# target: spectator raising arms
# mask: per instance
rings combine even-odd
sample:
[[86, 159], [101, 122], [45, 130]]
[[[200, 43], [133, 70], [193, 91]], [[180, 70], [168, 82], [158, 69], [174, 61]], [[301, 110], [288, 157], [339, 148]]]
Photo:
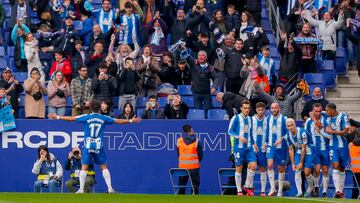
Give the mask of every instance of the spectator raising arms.
[[41, 82], [44, 83], [45, 81], [45, 76], [41, 62], [39, 56], [39, 50], [38, 43], [39, 43], [37, 39], [32, 36], [34, 35], [30, 32], [26, 34], [26, 38], [25, 45], [24, 49], [27, 61], [28, 69], [28, 77], [30, 77], [30, 71], [35, 67], [39, 69], [41, 76]]
[[71, 64], [67, 59], [63, 57], [63, 52], [61, 51], [55, 51], [55, 62], [53, 62], [53, 63], [50, 70], [49, 76], [52, 78], [56, 75], [53, 74], [57, 71], [61, 71], [64, 75], [65, 79], [68, 84], [70, 84], [71, 80], [72, 69]]
[[25, 43], [25, 35], [30, 32], [30, 29], [24, 24], [22, 24], [19, 20], [18, 23], [14, 26], [12, 31], [11, 34], [11, 39], [14, 45], [15, 45], [14, 52], [15, 65], [18, 71], [25, 72], [27, 72], [27, 61], [24, 49]]

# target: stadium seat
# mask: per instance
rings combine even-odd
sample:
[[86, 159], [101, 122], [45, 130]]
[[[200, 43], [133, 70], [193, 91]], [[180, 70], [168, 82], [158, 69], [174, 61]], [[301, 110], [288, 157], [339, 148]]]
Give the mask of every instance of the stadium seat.
[[21, 83], [23, 83], [28, 77], [28, 73], [26, 72], [14, 72], [13, 74], [16, 80], [17, 80]]
[[[113, 108], [118, 108], [118, 104], [119, 98], [118, 96], [115, 96], [113, 101], [114, 103], [113, 104]], [[135, 107], [134, 106], [134, 108], [135, 108]]]
[[222, 108], [223, 104], [221, 102], [217, 101], [215, 96], [212, 96], [212, 102], [213, 108]]
[[19, 117], [20, 119], [24, 119], [25, 117], [25, 109], [23, 108], [19, 108]]
[[275, 45], [275, 40], [276, 42], [275, 38], [273, 34], [266, 34], [267, 37], [269, 41], [270, 46], [271, 45]]
[[228, 183], [224, 183], [224, 182], [229, 180], [227, 179], [234, 177], [235, 175], [235, 168], [220, 168], [218, 171], [218, 176], [219, 184], [220, 194], [223, 195], [226, 188], [227, 189], [236, 189], [236, 185], [229, 185]]
[[9, 58], [9, 63], [8, 64], [10, 69], [14, 72], [16, 72], [16, 70], [15, 61], [13, 57], [11, 58]]
[[4, 57], [6, 54], [5, 53], [5, 49], [2, 45], [0, 48], [0, 57]]
[[7, 49], [7, 53], [8, 57], [14, 57], [14, 46], [9, 46]]
[[4, 10], [6, 18], [10, 18], [11, 16], [11, 7], [9, 6], [4, 6]]
[[67, 97], [66, 100], [66, 107], [70, 107], [71, 109], [72, 105], [72, 101], [71, 97]]
[[198, 120], [200, 120], [205, 119], [205, 114], [204, 110], [200, 109], [190, 109], [187, 115], [187, 119]]
[[280, 60], [280, 55], [276, 47], [270, 46], [270, 57], [274, 59], [275, 60], [276, 59]]
[[2, 0], [2, 3], [5, 4], [10, 4], [10, 1], [8, 0]]
[[118, 118], [121, 113], [122, 113], [122, 109], [115, 109], [113, 110], [114, 114], [114, 117], [117, 118]]
[[65, 116], [71, 116], [72, 114], [72, 108], [70, 107], [71, 108], [67, 107], [66, 109]]
[[179, 85], [177, 88], [179, 94], [182, 95], [193, 95], [191, 88], [191, 85]]
[[212, 110], [208, 110], [207, 115], [208, 119], [219, 120], [228, 120], [228, 116], [226, 111], [223, 109], [210, 109]]
[[335, 67], [335, 62], [332, 60], [324, 60], [321, 65], [320, 70], [322, 74], [323, 72], [325, 87], [335, 88], [336, 84], [335, 82], [336, 76]]
[[189, 108], [194, 108], [195, 104], [194, 106], [194, 100], [193, 96], [184, 96], [183, 98], [182, 96], [182, 101], [186, 104], [187, 104]]
[[336, 73], [339, 74], [346, 74], [347, 70], [346, 69], [346, 65], [347, 61], [346, 52], [345, 48], [337, 48], [336, 53], [335, 65], [336, 69]]
[[[4, 31], [10, 31], [10, 19], [5, 19], [4, 23], [3, 27], [4, 25]], [[7, 33], [6, 33], [7, 35], [9, 34]]]
[[137, 117], [141, 118], [142, 116], [142, 114], [145, 108], [137, 108], [136, 113]]
[[93, 2], [91, 3], [96, 4], [101, 4], [102, 2], [102, 0], [93, 0]]
[[310, 83], [313, 84], [322, 84], [324, 83], [323, 74], [321, 73], [305, 73], [303, 77], [305, 78], [303, 79], [307, 81], [306, 82], [310, 84]]
[[261, 12], [261, 16], [263, 20], [268, 20], [268, 17], [266, 9], [262, 9]]
[[[170, 170], [169, 168], [169, 173], [172, 186], [175, 195], [177, 192], [177, 191], [179, 188], [190, 189], [193, 191], [194, 191], [194, 189], [191, 178], [189, 171], [187, 169], [177, 168], [171, 168]], [[176, 184], [178, 181], [178, 177], [185, 177], [183, 176], [188, 176], [189, 178], [188, 184], [186, 185], [182, 185]]]
[[19, 105], [20, 107], [24, 107], [25, 105], [25, 95], [23, 94], [20, 95], [20, 100]]
[[0, 58], [0, 69], [2, 69], [6, 68], [7, 64], [8, 64], [5, 58], [1, 57], [3, 58]]
[[167, 102], [167, 97], [159, 97], [158, 100], [158, 105], [160, 108], [164, 108]]
[[146, 107], [146, 102], [147, 104], [148, 98], [146, 97], [137, 97], [136, 102], [136, 108], [141, 108]]

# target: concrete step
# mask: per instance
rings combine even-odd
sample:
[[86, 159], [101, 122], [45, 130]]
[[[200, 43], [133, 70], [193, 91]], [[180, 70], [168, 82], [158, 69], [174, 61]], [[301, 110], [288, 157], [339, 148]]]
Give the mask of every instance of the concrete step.
[[328, 89], [326, 93], [326, 96], [329, 97], [339, 97], [343, 98], [354, 97], [358, 97], [359, 100], [360, 98], [360, 84], [339, 84], [336, 89], [337, 90]]
[[356, 121], [360, 121], [360, 111], [353, 111], [349, 112], [349, 114], [350, 118], [356, 120]]
[[346, 112], [350, 114], [353, 112], [358, 112], [360, 109], [360, 98], [354, 97], [342, 98], [344, 97], [328, 97], [327, 100], [336, 104], [338, 112], [339, 111], [341, 111]]
[[358, 72], [356, 71], [350, 70], [352, 71], [348, 71], [347, 75], [343, 76], [338, 76], [338, 84], [360, 84], [360, 77], [358, 76]]

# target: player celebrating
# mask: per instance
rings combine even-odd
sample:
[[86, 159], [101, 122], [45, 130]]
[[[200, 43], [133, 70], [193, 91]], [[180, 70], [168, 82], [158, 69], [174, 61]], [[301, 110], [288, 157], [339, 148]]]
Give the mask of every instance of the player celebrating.
[[256, 110], [257, 114], [252, 117], [252, 125], [251, 132], [252, 138], [254, 142], [253, 146], [256, 153], [257, 163], [259, 167], [260, 172], [261, 188], [261, 196], [266, 196], [265, 192], [266, 186], [267, 177], [266, 170], [267, 165], [266, 152], [266, 143], [265, 143], [267, 127], [267, 119], [264, 115], [265, 111], [265, 104], [262, 102], [258, 102], [256, 105]]
[[228, 131], [228, 135], [235, 137], [234, 144], [234, 154], [236, 170], [235, 176], [235, 180], [238, 193], [238, 196], [243, 196], [241, 185], [241, 173], [243, 164], [245, 161], [250, 164], [248, 164], [249, 170], [248, 168], [247, 174], [246, 181], [244, 189], [248, 196], [253, 196], [254, 194], [253, 189], [253, 185], [254, 177], [257, 165], [256, 162], [256, 157], [253, 149], [251, 143], [251, 137], [250, 133], [251, 125], [251, 119], [249, 115], [250, 111], [250, 102], [246, 100], [241, 102], [241, 114], [236, 115], [231, 119]]
[[52, 119], [64, 120], [69, 121], [75, 121], [79, 123], [84, 123], [84, 144], [82, 150], [82, 167], [79, 176], [80, 187], [77, 193], [84, 193], [84, 187], [85, 181], [87, 174], [88, 167], [92, 162], [93, 159], [96, 164], [99, 164], [108, 189], [108, 193], [115, 193], [113, 187], [112, 189], [110, 172], [107, 168], [105, 150], [103, 146], [103, 134], [105, 126], [116, 123], [117, 124], [135, 123], [140, 122], [140, 118], [133, 118], [129, 120], [119, 119], [114, 119], [110, 117], [106, 116], [100, 114], [101, 108], [101, 103], [98, 101], [94, 101], [91, 105], [92, 113], [79, 116], [59, 116], [55, 114], [49, 114], [48, 117]]
[[344, 136], [346, 134], [349, 127], [350, 126], [348, 118], [344, 113], [341, 113], [336, 110], [336, 105], [332, 103], [328, 103], [326, 107], [326, 113], [328, 117], [327, 122], [326, 132], [332, 135], [332, 138], [329, 143], [330, 149], [329, 153], [333, 168], [333, 180], [336, 192], [335, 194], [335, 198], [344, 198], [344, 194], [343, 192], [345, 180], [345, 167], [347, 166], [349, 159], [349, 153], [348, 144]]
[[278, 170], [279, 174], [278, 177], [279, 183], [277, 196], [283, 196], [283, 188], [285, 176], [285, 162], [287, 151], [286, 147], [286, 143], [282, 142], [282, 137], [285, 136], [287, 130], [286, 127], [286, 117], [280, 113], [280, 104], [275, 102], [271, 104], [271, 114], [267, 120], [267, 125], [266, 142], [268, 146], [267, 149], [268, 173], [269, 180], [271, 188], [268, 196], [274, 196], [275, 192], [274, 167], [274, 162], [276, 162], [278, 166]]
[[286, 124], [288, 131], [285, 138], [289, 147], [289, 153], [290, 159], [292, 163], [292, 168], [295, 172], [295, 181], [298, 193], [295, 197], [302, 197], [303, 195], [302, 186], [301, 188], [302, 183], [301, 172], [304, 167], [304, 172], [308, 182], [308, 188], [303, 197], [310, 197], [312, 192], [314, 188], [314, 178], [311, 173], [313, 162], [315, 158], [315, 147], [311, 138], [307, 131], [305, 129], [297, 127], [293, 118], [286, 119]]
[[329, 139], [331, 139], [331, 135], [327, 134], [325, 131], [326, 121], [326, 117], [322, 115], [322, 106], [319, 102], [312, 105], [312, 112], [310, 112], [310, 118], [307, 119], [305, 123], [305, 129], [312, 135], [312, 139], [314, 143], [315, 147], [315, 154], [316, 154], [314, 163], [315, 167], [314, 174], [314, 184], [315, 190], [314, 188], [313, 196], [318, 197], [319, 195], [319, 188], [320, 170], [322, 169], [323, 176], [322, 179], [323, 186], [322, 197], [327, 197], [327, 190], [329, 183], [329, 176], [328, 172], [330, 164], [329, 153]]

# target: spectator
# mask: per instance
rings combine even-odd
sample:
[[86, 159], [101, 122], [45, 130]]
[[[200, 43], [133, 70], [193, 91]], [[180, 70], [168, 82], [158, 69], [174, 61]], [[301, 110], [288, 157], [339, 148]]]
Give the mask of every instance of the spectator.
[[6, 95], [10, 96], [10, 102], [14, 111], [14, 116], [15, 118], [19, 118], [19, 99], [20, 95], [24, 90], [23, 86], [17, 81], [12, 73], [11, 69], [7, 68], [5, 68], [2, 72], [2, 78], [0, 81], [0, 87], [4, 88], [6, 91]]
[[254, 26], [255, 26], [253, 22], [253, 18], [250, 12], [246, 11], [245, 11], [241, 13], [241, 19], [239, 33], [239, 38], [243, 40], [244, 43], [248, 38], [248, 34], [247, 30], [252, 30]]
[[278, 46], [278, 50], [281, 56], [280, 65], [278, 76], [279, 83], [285, 84], [286, 83], [290, 81], [294, 81], [298, 78], [296, 76], [299, 69], [299, 64], [301, 63], [302, 53], [301, 51], [293, 39], [293, 35], [291, 35], [289, 41], [287, 45], [287, 48], [284, 47], [287, 39], [287, 36], [285, 32], [281, 32], [281, 41]]
[[53, 79], [55, 71], [61, 71], [64, 75], [65, 79], [68, 84], [70, 84], [71, 81], [72, 69], [70, 61], [65, 58], [64, 59], [63, 52], [58, 50], [56, 51], [55, 52], [55, 63], [54, 61], [51, 67], [49, 75], [51, 79], [52, 77]]
[[268, 79], [270, 84], [270, 87], [269, 92], [272, 89], [276, 82], [276, 75], [275, 71], [276, 71], [274, 60], [270, 57], [270, 48], [267, 46], [263, 46], [261, 49], [261, 53], [258, 53], [258, 55], [256, 57], [259, 62], [259, 64], [263, 69], [265, 71], [265, 75], [266, 75]]
[[94, 95], [92, 89], [92, 79], [88, 77], [88, 69], [85, 65], [81, 65], [78, 71], [79, 74], [80, 75], [73, 79], [70, 85], [70, 89], [72, 100], [72, 116], [76, 116], [84, 114], [88, 114], [92, 112], [91, 111], [90, 107], [91, 103], [94, 99]]
[[[81, 159], [82, 155], [81, 150], [77, 147], [75, 147], [69, 152], [65, 167], [65, 170], [70, 171], [70, 179], [65, 182], [66, 187], [70, 193], [75, 193], [76, 191], [76, 186], [80, 184], [79, 182], [79, 178], [81, 167]], [[89, 194], [91, 187], [93, 187], [95, 183], [95, 175], [94, 168], [93, 164], [90, 164], [87, 172], [87, 176], [85, 180], [84, 192]]]
[[329, 103], [324, 97], [322, 93], [320, 88], [319, 87], [315, 87], [312, 94], [311, 100], [306, 102], [304, 107], [301, 113], [301, 117], [306, 121], [309, 116], [309, 112], [311, 112], [313, 104], [318, 103], [320, 103], [322, 107], [322, 109], [325, 109], [326, 105]]
[[[185, 17], [185, 13], [183, 9], [178, 9], [176, 12], [176, 19], [175, 19], [172, 21], [170, 29], [171, 43], [172, 44], [176, 43], [178, 40], [182, 39], [185, 35], [186, 21]], [[168, 19], [168, 16], [167, 17]]]
[[49, 81], [47, 89], [48, 97], [48, 113], [50, 114], [54, 113], [61, 116], [64, 116], [66, 112], [66, 102], [68, 96], [69, 98], [70, 94], [70, 88], [64, 77], [64, 75], [61, 71], [57, 71], [55, 72], [54, 73], [54, 77], [52, 81]]
[[44, 85], [44, 83], [41, 83], [41, 77], [40, 72], [38, 68], [33, 68], [30, 73], [30, 77], [28, 79], [24, 81], [24, 88], [26, 93], [25, 96], [25, 100], [24, 104], [25, 108], [25, 117], [28, 119], [41, 119], [45, 118], [45, 100], [43, 94], [47, 93], [47, 89]]
[[101, 107], [100, 112], [103, 116], [104, 115], [108, 116], [113, 117], [112, 108], [112, 102], [111, 102], [108, 100], [102, 100], [101, 103]]
[[87, 16], [88, 15], [82, 14], [81, 13], [82, 28], [80, 32], [79, 34], [78, 32], [78, 36], [83, 40], [84, 46], [89, 46], [90, 44], [91, 35], [93, 34], [93, 23], [92, 19]]
[[146, 110], [145, 108], [142, 114], [142, 119], [164, 119], [165, 117], [163, 112], [158, 106], [158, 98], [154, 95], [153, 95], [148, 98], [148, 102], [146, 104]]
[[245, 5], [246, 10], [252, 14], [254, 21], [257, 25], [261, 25], [261, 13], [262, 5], [261, 0], [246, 0], [246, 5]]
[[75, 41], [79, 40], [79, 38], [77, 33], [78, 32], [74, 30], [73, 21], [71, 17], [67, 17], [65, 21], [65, 23], [62, 34], [53, 41], [52, 46], [53, 46], [55, 50], [61, 50], [63, 53], [67, 58], [71, 58], [71, 54], [74, 52], [75, 46]]
[[51, 153], [49, 151], [47, 147], [43, 145], [42, 145], [40, 146], [39, 146], [37, 155], [38, 155], [37, 161], [34, 164], [32, 171], [33, 174], [37, 175], [37, 181], [35, 181], [34, 186], [34, 192], [40, 192], [42, 187], [44, 187], [44, 185], [47, 185], [50, 193], [59, 192], [60, 192], [61, 184], [61, 179], [63, 174], [63, 170], [61, 165], [57, 158]]
[[[214, 62], [214, 58], [215, 50], [211, 44], [209, 40], [209, 38], [208, 34], [200, 32], [197, 37], [197, 38], [196, 42], [193, 42], [192, 37], [188, 37], [192, 35], [188, 35], [186, 42], [187, 47], [191, 48], [192, 51], [196, 53], [202, 50], [203, 51], [204, 51], [207, 53], [208, 57], [211, 61], [208, 62], [211, 64], [215, 63]], [[220, 70], [222, 69], [220, 68], [219, 68]]]
[[139, 31], [140, 33], [139, 26], [139, 17], [138, 15], [134, 13], [133, 4], [130, 2], [126, 2], [125, 5], [125, 14], [122, 15], [119, 19], [120, 28], [119, 33], [119, 42], [122, 43], [126, 44], [134, 48], [133, 40], [133, 36], [135, 36], [139, 43]]
[[81, 40], [77, 40], [76, 42], [75, 40], [75, 49], [73, 54], [72, 55], [71, 61], [72, 65], [72, 79], [78, 76], [78, 74], [79, 68], [83, 66], [86, 59], [85, 58], [87, 54], [83, 49], [82, 42]]
[[120, 114], [118, 118], [120, 119], [124, 119], [129, 120], [135, 117], [135, 115], [134, 108], [130, 102], [126, 102], [128, 103], [125, 103], [122, 113]]
[[24, 49], [27, 62], [28, 77], [30, 77], [30, 71], [35, 67], [39, 69], [41, 76], [41, 82], [44, 83], [45, 81], [45, 76], [41, 62], [39, 56], [39, 50], [38, 43], [39, 43], [37, 39], [32, 36], [34, 35], [30, 32], [26, 34], [26, 39]]
[[303, 11], [307, 8], [304, 7], [305, 0], [296, 0], [296, 4], [295, 5], [291, 10], [289, 14], [287, 23], [286, 24], [286, 32], [289, 36], [291, 33], [295, 33], [295, 35], [301, 34], [299, 33], [301, 32], [304, 22], [304, 20], [301, 15], [302, 11]]
[[332, 18], [330, 12], [325, 12], [323, 15], [323, 20], [315, 20], [311, 15], [310, 11], [304, 11], [303, 10], [302, 15], [312, 26], [320, 28], [319, 29], [319, 33], [320, 39], [321, 39], [323, 44], [322, 47], [322, 56], [323, 60], [335, 60], [336, 52], [336, 30], [341, 28], [343, 26], [344, 22], [344, 17], [343, 10], [339, 11], [339, 16], [337, 21], [332, 20]]
[[110, 108], [112, 108], [113, 102], [113, 96], [117, 89], [117, 83], [116, 79], [112, 76], [108, 74], [108, 69], [106, 65], [104, 64], [100, 64], [99, 69], [99, 75], [92, 80], [92, 89], [94, 93], [95, 97], [95, 99], [101, 101], [106, 100], [110, 102]]
[[136, 97], [137, 93], [138, 93], [136, 84], [141, 78], [140, 74], [139, 73], [135, 68], [134, 63], [132, 58], [129, 57], [125, 59], [125, 65], [124, 69], [121, 70], [118, 77], [118, 83], [119, 89], [118, 87], [119, 93], [119, 104], [117, 108], [122, 109], [126, 103], [130, 103], [134, 107], [136, 104]]
[[[354, 35], [351, 30], [350, 24], [350, 20], [349, 18], [346, 22], [347, 30], [346, 29], [346, 34], [349, 40], [351, 40], [353, 44], [358, 45], [356, 46], [360, 46], [360, 37], [357, 33], [357, 36], [354, 32]], [[360, 53], [359, 50], [357, 53], [356, 66], [358, 73], [359, 78], [360, 76]], [[360, 29], [359, 28], [355, 31], [358, 33], [359, 33]]]
[[107, 54], [107, 55], [104, 62], [103, 62], [106, 67], [107, 65], [108, 71], [108, 72], [111, 76], [116, 77], [118, 72], [118, 69], [117, 64], [114, 59], [112, 55], [113, 54]]
[[209, 28], [209, 24], [211, 20], [211, 19], [205, 8], [205, 1], [203, 0], [197, 0], [196, 3], [189, 12], [188, 14], [187, 23], [186, 29], [191, 31], [191, 32], [194, 36], [198, 36], [199, 31], [200, 32], [205, 33], [209, 36], [210, 31]]
[[165, 22], [160, 18], [160, 14], [161, 13], [157, 12], [154, 19], [150, 22], [147, 31], [149, 33], [148, 42], [149, 43], [152, 50], [154, 56], [161, 57], [164, 52], [167, 51], [167, 46], [166, 37], [168, 30], [168, 29]]
[[92, 13], [93, 16], [97, 24], [101, 26], [100, 27], [103, 33], [107, 33], [110, 29], [114, 23], [119, 14], [119, 13], [111, 9], [111, 1], [109, 0], [103, 0], [102, 3], [102, 8], [99, 10], [94, 10]]
[[[152, 28], [151, 22], [156, 18], [156, 12], [158, 12], [158, 8], [155, 3], [155, 0], [145, 0], [143, 4], [142, 10], [146, 12], [144, 14], [143, 12], [142, 25], [142, 30], [147, 30], [150, 28]], [[149, 37], [148, 33], [142, 33], [142, 35], [143, 39], [147, 39]]]
[[180, 95], [178, 94], [174, 94], [176, 95], [169, 95], [167, 98], [167, 102], [164, 109], [164, 114], [167, 119], [187, 119], [187, 115], [189, 111], [189, 107], [183, 102]]
[[64, 0], [62, 6], [60, 10], [61, 18], [63, 19], [67, 19], [65, 18], [70, 17], [74, 19], [76, 18], [74, 11], [74, 7], [71, 4], [71, 0]]
[[25, 35], [30, 32], [30, 30], [25, 24], [21, 24], [21, 23], [19, 20], [18, 22], [13, 28], [11, 33], [11, 37], [12, 41], [15, 46], [14, 51], [14, 55], [15, 65], [18, 71], [25, 72], [27, 72], [27, 62], [25, 53], [24, 49], [25, 43]]
[[115, 30], [114, 26], [113, 28], [112, 26], [108, 32], [102, 32], [100, 25], [96, 24], [95, 24], [92, 29], [92, 34], [90, 38], [90, 41], [88, 51], [94, 51], [95, 45], [99, 42], [103, 44], [103, 49], [107, 50], [109, 46], [111, 39], [112, 34], [113, 34]]
[[61, 16], [60, 14], [62, 5], [61, 4], [60, 0], [47, 0], [48, 4], [44, 11], [46, 11], [50, 12], [52, 17], [52, 24], [54, 25], [56, 30], [60, 30], [62, 27], [62, 21]]
[[31, 7], [33, 10], [35, 7], [35, 1], [33, 0], [10, 0], [11, 9], [10, 26], [10, 27], [14, 27], [14, 26], [19, 23], [17, 21], [19, 20], [20, 22], [28, 27], [32, 26], [31, 25], [30, 18], [30, 11]]
[[135, 68], [141, 75], [141, 79], [139, 82], [140, 95], [145, 97], [151, 95], [155, 94], [155, 91], [158, 86], [161, 82], [159, 76], [158, 77], [159, 68], [159, 64], [155, 57], [153, 56], [151, 47], [149, 45], [145, 45], [142, 50], [142, 55], [137, 59], [136, 63]]
[[217, 29], [214, 29], [211, 33], [211, 41], [215, 43], [216, 43], [216, 39], [220, 38], [217, 36], [220, 35], [223, 33], [227, 33], [233, 31], [231, 30], [227, 30], [224, 16], [222, 12], [223, 11], [219, 9], [219, 10], [214, 11], [212, 18], [211, 24], [212, 23], [214, 23]]
[[240, 15], [238, 11], [236, 10], [234, 5], [233, 4], [229, 4], [227, 7], [227, 14], [225, 16], [225, 26], [227, 31], [235, 33], [236, 31], [240, 29]]
[[116, 38], [114, 33], [111, 37], [111, 41], [108, 52], [113, 56], [117, 65], [117, 70], [116, 74], [117, 74], [124, 68], [125, 64], [125, 60], [128, 56], [129, 57], [133, 59], [136, 59], [137, 56], [140, 48], [136, 38], [134, 35], [133, 37], [134, 51], [132, 51], [131, 47], [128, 45], [124, 44], [120, 44], [117, 50], [118, 51], [114, 51], [115, 42]]
[[223, 107], [226, 111], [229, 116], [229, 120], [230, 119], [236, 114], [241, 113], [241, 102], [244, 100], [246, 100], [246, 98], [234, 93], [230, 92], [222, 93], [224, 92], [218, 92], [216, 96], [216, 100], [222, 103], [223, 103]]
[[102, 42], [101, 41], [97, 41], [94, 46], [94, 50], [90, 52], [86, 58], [85, 64], [88, 68], [88, 74], [90, 78], [95, 78], [93, 77], [97, 74], [97, 70], [100, 64], [104, 59], [106, 56], [106, 54], [104, 52], [104, 46]]
[[189, 67], [186, 61], [187, 60], [181, 59], [177, 61], [177, 67], [175, 70], [175, 85], [191, 85], [191, 72]]
[[160, 68], [160, 70], [158, 74], [161, 81], [161, 83], [169, 83], [173, 85], [175, 85], [176, 81], [175, 76], [175, 68], [173, 64], [173, 60], [172, 55], [170, 52], [165, 52], [162, 57], [162, 62]]
[[248, 39], [244, 41], [244, 45], [250, 56], [256, 56], [259, 52], [261, 48], [261, 47], [265, 46], [269, 44], [269, 40], [268, 40], [266, 35], [263, 30], [262, 27], [253, 27], [253, 28], [250, 33], [249, 31], [247, 34], [248, 35]]
[[10, 105], [9, 97], [6, 94], [6, 90], [5, 88], [0, 86], [0, 109], [5, 107], [6, 106]]
[[[299, 44], [298, 46], [302, 51], [302, 57], [301, 61], [300, 70], [302, 74], [307, 73], [315, 73], [317, 72], [316, 65], [316, 61], [315, 61], [317, 49], [317, 44], [309, 43], [305, 44]], [[317, 37], [313, 34], [311, 32], [312, 29], [310, 24], [308, 23], [304, 23], [302, 27], [301, 31], [298, 35], [298, 37], [307, 38], [315, 38]]]
[[[204, 102], [204, 107], [205, 111], [206, 111], [212, 108], [212, 103], [211, 94], [214, 94], [216, 92], [218, 83], [216, 74], [214, 69], [207, 61], [207, 55], [205, 51], [199, 51], [198, 54], [197, 61], [195, 61], [190, 57], [186, 58], [189, 64], [191, 69], [192, 81], [192, 90], [194, 97], [194, 103], [196, 109], [200, 109]], [[213, 81], [213, 85], [210, 87], [210, 79], [214, 80]]]
[[[178, 138], [177, 143], [177, 148], [179, 163], [179, 168], [183, 168], [189, 171], [193, 187], [193, 191], [191, 191], [191, 194], [199, 194], [200, 178], [200, 163], [203, 157], [203, 152], [201, 143], [198, 140], [191, 126], [186, 124], [183, 128], [184, 133], [181, 138]], [[179, 185], [186, 185], [188, 181], [189, 177], [187, 176], [179, 177]], [[185, 188], [181, 188], [177, 190], [177, 194], [185, 194]]]
[[358, 185], [357, 185], [360, 180], [359, 157], [360, 151], [360, 142], [359, 137], [360, 139], [360, 129], [357, 129], [356, 131], [354, 140], [349, 144], [349, 149], [351, 161], [350, 165], [351, 167], [351, 169], [355, 176], [353, 178], [353, 187], [355, 188], [357, 188], [352, 190], [352, 199], [357, 199], [359, 195], [359, 190], [357, 189]]

